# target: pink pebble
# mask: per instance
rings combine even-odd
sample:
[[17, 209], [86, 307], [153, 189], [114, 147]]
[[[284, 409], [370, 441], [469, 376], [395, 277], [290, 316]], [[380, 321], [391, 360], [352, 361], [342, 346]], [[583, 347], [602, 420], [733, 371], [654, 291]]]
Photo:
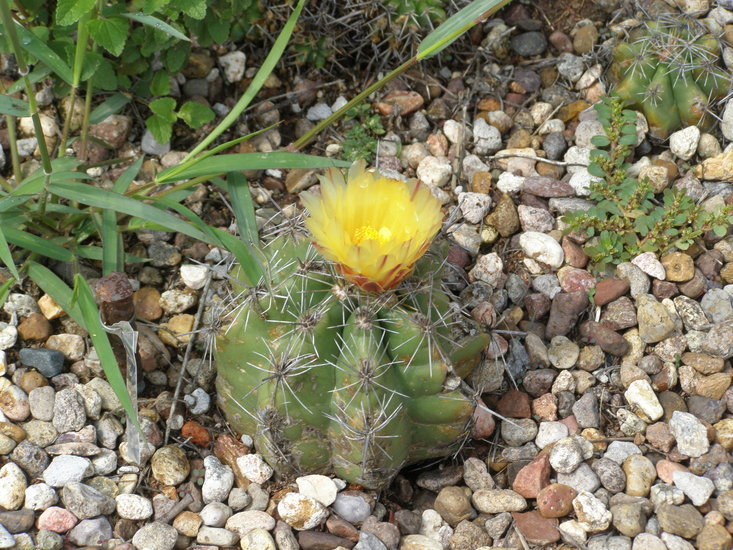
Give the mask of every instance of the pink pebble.
[[656, 469], [658, 477], [668, 484], [673, 484], [673, 473], [676, 471], [689, 471], [688, 468], [678, 463], [663, 459], [657, 462]]
[[58, 533], [64, 533], [70, 530], [77, 524], [78, 520], [72, 513], [60, 507], [52, 506], [43, 511], [39, 517], [36, 524], [38, 529], [42, 529], [52, 531]]

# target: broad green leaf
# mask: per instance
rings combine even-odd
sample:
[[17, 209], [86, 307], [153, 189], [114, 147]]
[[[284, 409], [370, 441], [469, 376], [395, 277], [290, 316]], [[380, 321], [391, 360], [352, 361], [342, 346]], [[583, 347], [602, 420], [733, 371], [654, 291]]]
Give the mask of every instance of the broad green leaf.
[[147, 26], [154, 28], [180, 40], [187, 41], [191, 40], [184, 34], [175, 28], [161, 20], [153, 16], [140, 13], [124, 13], [122, 16]]
[[169, 4], [171, 0], [144, 0], [143, 7], [143, 11], [148, 14], [152, 13]]
[[72, 84], [73, 74], [69, 66], [63, 61], [59, 55], [50, 48], [44, 42], [31, 32], [18, 24], [16, 28], [19, 38], [21, 46], [24, 49], [47, 66], [58, 76], [68, 84]]
[[0, 95], [0, 114], [1, 114], [19, 117], [25, 117], [30, 116], [30, 109], [28, 104], [20, 99], [15, 98], [10, 95]]
[[312, 168], [341, 167], [350, 167], [350, 162], [296, 153], [280, 152], [272, 153], [245, 153], [225, 155], [217, 155], [205, 158], [180, 171], [173, 172], [175, 167], [160, 173], [156, 179], [156, 183], [165, 183], [207, 175], [216, 175], [245, 170]]
[[91, 11], [96, 3], [96, 0], [57, 0], [55, 16], [57, 25], [66, 26], [71, 25], [77, 22], [82, 16]]
[[96, 43], [100, 45], [104, 48], [112, 55], [116, 57], [121, 54], [127, 41], [129, 24], [127, 20], [118, 16], [114, 16], [106, 19], [94, 19], [89, 22], [89, 33]]
[[94, 109], [90, 115], [90, 124], [95, 124], [101, 122], [111, 115], [120, 112], [124, 106], [130, 102], [131, 98], [121, 93], [115, 93]]
[[207, 4], [206, 0], [180, 0], [182, 1], [176, 2], [177, 6], [187, 15], [193, 19], [200, 20], [204, 18], [206, 14]]
[[591, 138], [591, 144], [597, 147], [606, 147], [610, 145], [610, 141], [608, 137], [604, 135], [596, 135]]
[[154, 223], [163, 225], [172, 231], [180, 232], [199, 240], [207, 241], [206, 235], [194, 228], [188, 223], [169, 213], [139, 200], [128, 197], [118, 193], [89, 185], [71, 182], [54, 184], [49, 186], [49, 191], [57, 196], [91, 206], [104, 209], [109, 209], [132, 216], [138, 217]]
[[21, 280], [17, 270], [11, 253], [6, 240], [1, 226], [0, 228], [0, 259], [11, 272], [13, 276], [16, 280]]
[[509, 3], [512, 0], [476, 0], [453, 15], [432, 32], [420, 43], [415, 58], [420, 60], [432, 57], [452, 43], [465, 32]]
[[172, 136], [172, 123], [160, 116], [154, 114], [145, 121], [146, 126], [151, 132], [156, 141], [161, 144], [164, 144], [169, 142]]
[[631, 146], [635, 146], [637, 141], [637, 137], [634, 133], [634, 135], [627, 134], [622, 136], [621, 136], [617, 142], [621, 145]]
[[161, 117], [170, 123], [174, 123], [176, 120], [176, 116], [174, 111], [176, 106], [176, 102], [174, 98], [167, 97], [156, 99], [149, 104], [150, 110], [155, 114]]
[[150, 83], [150, 92], [155, 96], [162, 96], [167, 95], [170, 91], [170, 77], [167, 71], [160, 70], [156, 71]]
[[194, 101], [188, 101], [182, 105], [178, 112], [178, 116], [192, 129], [196, 129], [209, 122], [215, 118], [215, 114], [209, 107]]

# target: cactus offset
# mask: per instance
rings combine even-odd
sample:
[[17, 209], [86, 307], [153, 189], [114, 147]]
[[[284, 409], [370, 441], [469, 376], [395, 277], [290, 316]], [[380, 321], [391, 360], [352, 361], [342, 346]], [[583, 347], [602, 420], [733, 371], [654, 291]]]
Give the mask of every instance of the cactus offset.
[[729, 92], [731, 79], [727, 72], [718, 65], [720, 43], [694, 19], [666, 16], [657, 21], [648, 22], [631, 32], [628, 42], [619, 43], [614, 50], [614, 61], [611, 68], [612, 77], [617, 83], [612, 92], [622, 98], [630, 106], [643, 112], [649, 124], [651, 135], [665, 140], [670, 133], [683, 126], [698, 125], [704, 130], [709, 129], [715, 120], [710, 113], [712, 103], [724, 97]]
[[[359, 287], [370, 287], [362, 276], [324, 259], [311, 243], [300, 222], [291, 220], [263, 248], [270, 281], [253, 286], [238, 284], [242, 301], [225, 319], [228, 328], [217, 336], [218, 395], [221, 406], [234, 430], [252, 435], [257, 449], [277, 471], [299, 473], [334, 473], [347, 481], [372, 488], [385, 487], [403, 466], [422, 460], [446, 456], [456, 451], [468, 435], [475, 406], [473, 394], [462, 379], [475, 368], [489, 339], [464, 318], [442, 286], [445, 251], [426, 254], [415, 263], [413, 271], [399, 282], [389, 280], [392, 289], [376, 293]], [[366, 178], [358, 168], [351, 176]]]

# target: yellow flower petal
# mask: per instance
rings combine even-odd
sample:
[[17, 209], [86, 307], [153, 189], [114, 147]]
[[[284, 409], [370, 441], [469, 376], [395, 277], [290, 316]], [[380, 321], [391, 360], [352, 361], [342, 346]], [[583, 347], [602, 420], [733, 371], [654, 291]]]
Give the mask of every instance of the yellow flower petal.
[[415, 263], [426, 251], [441, 225], [442, 215], [439, 203], [427, 187], [416, 181], [402, 182], [367, 171], [364, 162], [357, 162], [350, 168], [347, 181], [337, 169], [331, 169], [321, 180], [321, 194], [303, 193], [302, 200], [309, 213], [306, 225], [322, 255], [336, 264], [347, 279], [368, 290], [383, 291], [393, 287], [409, 274]]

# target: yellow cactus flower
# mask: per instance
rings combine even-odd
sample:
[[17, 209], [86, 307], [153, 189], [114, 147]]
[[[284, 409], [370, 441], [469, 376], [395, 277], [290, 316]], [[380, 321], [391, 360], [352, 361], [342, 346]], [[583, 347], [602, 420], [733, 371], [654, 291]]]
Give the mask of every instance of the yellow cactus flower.
[[426, 186], [415, 180], [405, 182], [389, 178], [367, 171], [365, 163], [361, 161], [351, 166], [346, 181], [340, 170], [332, 169], [321, 179], [321, 194], [302, 193], [302, 201], [310, 213], [305, 225], [313, 236], [315, 244], [322, 256], [334, 262], [345, 278], [366, 290], [378, 292], [392, 288], [408, 275], [416, 262], [426, 251], [441, 225], [442, 215], [439, 202]]

